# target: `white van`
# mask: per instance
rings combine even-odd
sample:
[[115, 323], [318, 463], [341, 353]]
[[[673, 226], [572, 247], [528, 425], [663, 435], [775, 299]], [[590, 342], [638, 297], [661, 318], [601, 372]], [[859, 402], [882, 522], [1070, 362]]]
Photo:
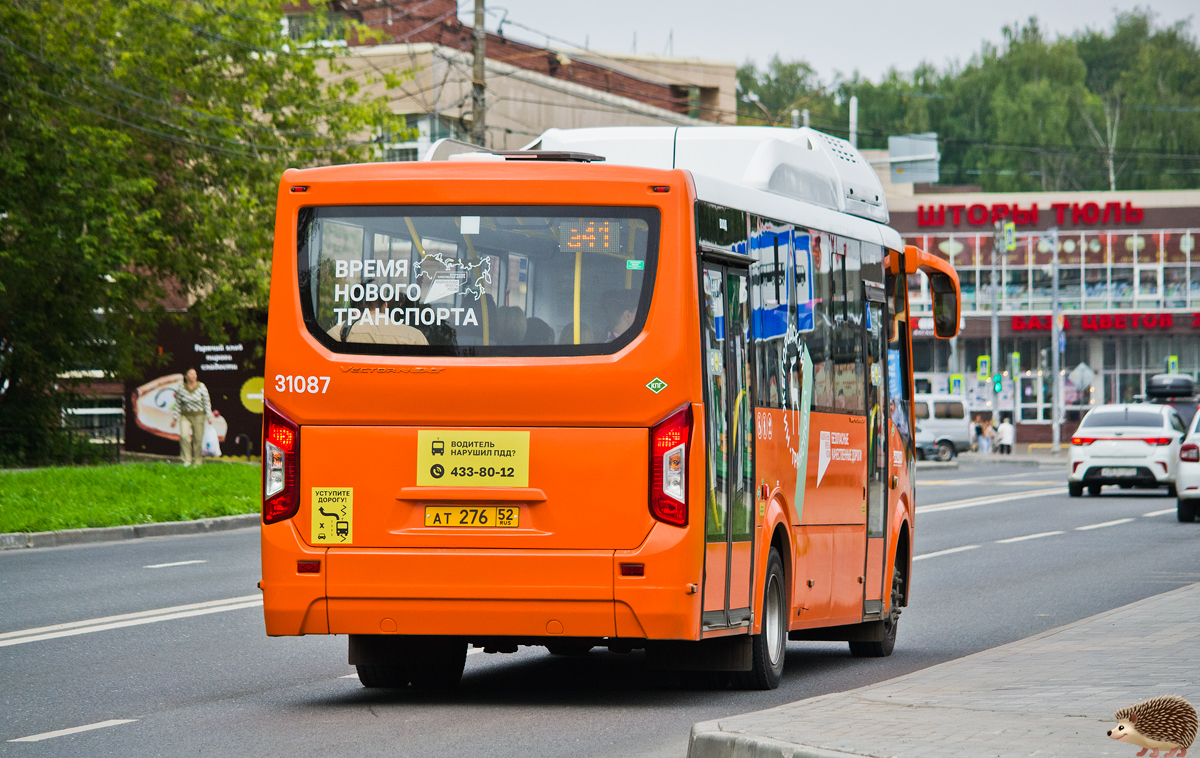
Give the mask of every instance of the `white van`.
[[965, 398], [959, 395], [943, 394], [916, 394], [914, 401], [918, 448], [927, 456], [943, 461], [950, 461], [957, 453], [970, 449], [970, 421]]

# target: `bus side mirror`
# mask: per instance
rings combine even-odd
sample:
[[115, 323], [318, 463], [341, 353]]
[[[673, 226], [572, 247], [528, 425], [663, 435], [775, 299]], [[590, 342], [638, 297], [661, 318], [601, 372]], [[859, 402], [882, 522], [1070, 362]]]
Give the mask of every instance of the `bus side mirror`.
[[934, 331], [937, 338], [948, 339], [954, 337], [958, 331], [959, 323], [959, 296], [954, 282], [948, 274], [940, 272], [933, 272], [928, 274], [929, 283], [932, 299], [934, 318]]

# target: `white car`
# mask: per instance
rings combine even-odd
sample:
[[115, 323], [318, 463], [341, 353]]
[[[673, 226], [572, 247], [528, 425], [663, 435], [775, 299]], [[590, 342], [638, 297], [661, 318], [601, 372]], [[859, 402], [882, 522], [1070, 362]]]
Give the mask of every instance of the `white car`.
[[1180, 449], [1177, 470], [1177, 513], [1179, 522], [1191, 523], [1200, 512], [1200, 413], [1196, 413], [1192, 420], [1190, 431]]
[[1069, 456], [1069, 492], [1072, 497], [1080, 497], [1086, 487], [1091, 495], [1100, 495], [1102, 485], [1116, 484], [1122, 487], [1166, 488], [1169, 496], [1176, 497], [1176, 472], [1182, 442], [1186, 429], [1177, 412], [1168, 405], [1136, 404], [1112, 404], [1094, 408], [1085, 416], [1072, 438]]

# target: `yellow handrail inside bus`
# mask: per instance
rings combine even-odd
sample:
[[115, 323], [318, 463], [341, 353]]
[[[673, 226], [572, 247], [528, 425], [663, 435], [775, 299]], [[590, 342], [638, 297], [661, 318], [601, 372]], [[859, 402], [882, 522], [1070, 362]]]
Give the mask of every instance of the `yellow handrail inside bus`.
[[[487, 303], [487, 294], [485, 289], [480, 299], [481, 303], [481, 325], [483, 337], [483, 345], [489, 345], [489, 327]], [[472, 260], [472, 265], [479, 266], [479, 260], [469, 236], [463, 234], [465, 243]]]
[[573, 316], [574, 316], [573, 329], [574, 344], [580, 344], [581, 334], [580, 311], [581, 278], [582, 258], [582, 250], [578, 250], [576, 254], [574, 277]]
[[632, 286], [632, 269], [629, 268], [628, 261], [633, 259], [635, 252], [635, 244], [636, 226], [630, 223], [630, 236], [628, 252], [629, 256], [626, 260], [626, 281], [625, 286], [627, 290], [631, 290]]

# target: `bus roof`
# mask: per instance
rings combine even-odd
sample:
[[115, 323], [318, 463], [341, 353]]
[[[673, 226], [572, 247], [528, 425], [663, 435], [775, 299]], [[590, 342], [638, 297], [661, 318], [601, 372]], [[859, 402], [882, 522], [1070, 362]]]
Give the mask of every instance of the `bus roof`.
[[729, 126], [721, 127], [613, 127], [548, 130], [526, 149], [593, 152], [604, 157], [608, 163], [667, 169], [687, 169], [695, 176], [705, 176], [739, 187], [782, 196], [799, 202], [885, 224], [890, 220], [882, 186], [874, 170], [851, 143], [809, 128], [789, 129], [771, 127]]

